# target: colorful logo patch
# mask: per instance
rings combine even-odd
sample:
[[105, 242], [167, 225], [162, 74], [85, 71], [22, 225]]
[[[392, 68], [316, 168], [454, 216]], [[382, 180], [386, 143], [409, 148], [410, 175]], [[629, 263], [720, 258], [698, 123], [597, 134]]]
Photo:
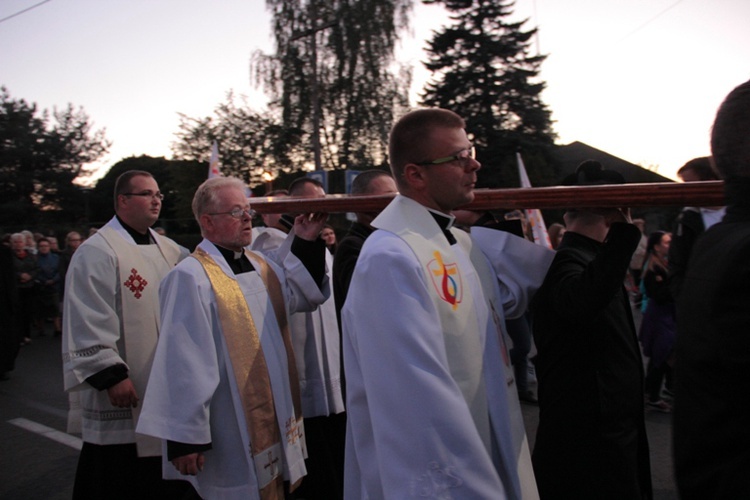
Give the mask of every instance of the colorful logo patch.
[[428, 273], [432, 279], [432, 282], [439, 297], [444, 301], [450, 304], [453, 310], [457, 309], [462, 300], [463, 288], [460, 272], [457, 263], [444, 263], [443, 259], [439, 251], [434, 251], [434, 259], [428, 263]]

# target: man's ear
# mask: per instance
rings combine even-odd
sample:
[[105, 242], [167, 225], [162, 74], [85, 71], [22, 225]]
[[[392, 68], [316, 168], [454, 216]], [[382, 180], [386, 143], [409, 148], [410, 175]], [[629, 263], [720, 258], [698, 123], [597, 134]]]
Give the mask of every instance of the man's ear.
[[200, 221], [200, 225], [204, 230], [209, 231], [213, 231], [214, 225], [213, 219], [210, 215], [206, 214], [204, 214], [199, 217]]
[[407, 185], [413, 188], [417, 188], [423, 186], [426, 181], [425, 171], [424, 167], [411, 163], [404, 166], [403, 173], [403, 178]]

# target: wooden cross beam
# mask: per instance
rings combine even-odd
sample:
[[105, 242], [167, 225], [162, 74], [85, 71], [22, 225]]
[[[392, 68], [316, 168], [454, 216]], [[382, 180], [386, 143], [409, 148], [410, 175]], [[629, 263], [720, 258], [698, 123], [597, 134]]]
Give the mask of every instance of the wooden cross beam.
[[[713, 206], [724, 206], [723, 181], [705, 181], [685, 183], [654, 183], [590, 186], [495, 189], [477, 189], [473, 203], [461, 208], [475, 210], [505, 210], [538, 208], [543, 209], [553, 209], [600, 207]], [[325, 212], [330, 213], [379, 211], [389, 203], [393, 196], [368, 196], [328, 195], [324, 198], [302, 198], [274, 197], [252, 198], [250, 202], [253, 209], [261, 213], [292, 213]]]

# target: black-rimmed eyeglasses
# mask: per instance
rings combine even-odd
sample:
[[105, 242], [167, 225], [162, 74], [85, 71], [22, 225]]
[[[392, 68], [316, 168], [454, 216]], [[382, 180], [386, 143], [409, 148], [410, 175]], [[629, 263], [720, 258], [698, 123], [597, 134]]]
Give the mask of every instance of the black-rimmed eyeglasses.
[[455, 161], [459, 161], [462, 165], [466, 165], [466, 162], [471, 159], [476, 159], [476, 154], [475, 147], [471, 147], [463, 150], [454, 155], [440, 158], [434, 160], [421, 162], [415, 164], [422, 166], [437, 165], [448, 163]]
[[150, 197], [153, 199], [157, 199], [162, 200], [164, 199], [164, 195], [160, 192], [144, 191], [146, 192], [134, 193], [122, 193], [122, 195], [127, 196]]

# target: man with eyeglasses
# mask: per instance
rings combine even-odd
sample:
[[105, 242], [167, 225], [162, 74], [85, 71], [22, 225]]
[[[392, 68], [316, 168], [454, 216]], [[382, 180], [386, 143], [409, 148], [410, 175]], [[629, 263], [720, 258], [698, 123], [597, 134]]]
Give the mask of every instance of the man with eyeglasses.
[[83, 443], [75, 481], [73, 498], [108, 498], [118, 494], [120, 498], [180, 498], [192, 489], [186, 481], [162, 481], [161, 476], [161, 444], [158, 439], [136, 435], [135, 430], [140, 411], [139, 404], [146, 390], [159, 331], [158, 287], [162, 278], [188, 254], [187, 250], [150, 229], [159, 217], [163, 197], [155, 180], [149, 172], [133, 170], [124, 173], [116, 180], [114, 194], [115, 217], [76, 249], [67, 272], [64, 299], [62, 352], [65, 390], [70, 393], [71, 405], [68, 430], [82, 432]]
[[325, 244], [318, 238], [327, 214], [306, 214], [295, 217], [290, 251], [279, 264], [257, 253], [244, 250], [252, 241], [252, 214], [244, 190], [244, 183], [235, 178], [217, 177], [202, 183], [193, 198], [193, 210], [204, 238], [194, 253], [166, 275], [161, 287], [161, 332], [138, 432], [168, 440], [164, 473], [170, 477], [189, 477], [203, 498], [247, 499], [280, 498], [298, 485], [305, 473], [305, 428], [301, 413], [299, 376], [289, 330], [291, 312], [312, 310], [330, 295], [325, 269]]
[[[452, 210], [472, 202], [479, 164], [466, 134], [464, 120], [450, 110], [421, 108], [402, 117], [391, 130], [389, 148], [391, 167], [400, 194], [370, 223], [376, 229], [365, 242], [356, 265], [342, 313], [344, 363], [346, 376], [347, 428], [345, 479], [345, 498], [405, 498], [415, 496], [462, 499], [491, 498], [529, 499], [538, 498], [524, 428], [503, 331], [505, 311], [523, 312], [529, 291], [542, 282], [543, 275], [529, 279], [524, 268], [512, 276], [500, 276], [468, 234], [454, 228]], [[509, 234], [523, 245], [534, 244]]]

